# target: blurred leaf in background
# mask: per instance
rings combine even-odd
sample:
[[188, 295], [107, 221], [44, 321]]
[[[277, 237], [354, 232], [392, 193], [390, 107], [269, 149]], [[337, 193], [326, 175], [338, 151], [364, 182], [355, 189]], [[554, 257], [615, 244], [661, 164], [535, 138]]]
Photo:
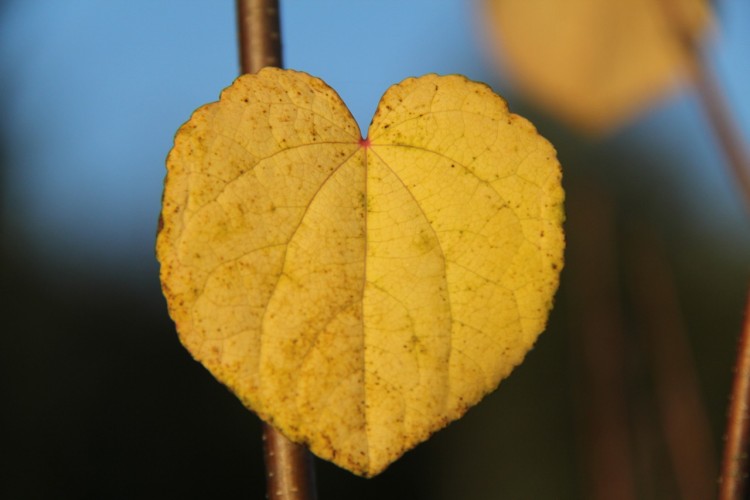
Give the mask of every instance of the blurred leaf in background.
[[565, 0], [483, 0], [488, 30], [496, 56], [516, 82], [519, 90], [536, 101], [538, 105], [568, 123], [587, 131], [609, 130], [635, 115], [674, 87], [690, 72], [694, 56], [684, 44], [684, 34], [695, 40], [702, 38], [711, 23], [711, 12], [706, 0]]
[[[678, 498], [701, 500], [714, 497], [718, 455], [724, 423], [723, 404], [727, 393], [733, 343], [738, 333], [748, 273], [748, 215], [744, 210], [742, 180], [720, 134], [706, 118], [713, 115], [705, 91], [721, 92], [722, 86], [708, 88], [705, 75], [716, 68], [723, 71], [719, 78], [734, 95], [729, 107], [742, 120], [743, 103], [725, 74], [747, 75], [747, 65], [727, 66], [728, 41], [739, 36], [738, 18], [726, 12], [743, 10], [738, 2], [722, 2], [719, 39], [725, 44], [721, 51], [707, 41], [714, 19], [707, 2], [688, 0], [580, 1], [563, 2], [545, 1], [484, 0], [479, 4], [499, 80], [505, 82], [539, 114], [559, 121], [549, 134], [565, 167], [568, 208], [568, 265], [562, 287], [570, 351], [579, 486], [585, 499]], [[689, 83], [694, 76], [698, 92], [674, 92], [680, 83]]]

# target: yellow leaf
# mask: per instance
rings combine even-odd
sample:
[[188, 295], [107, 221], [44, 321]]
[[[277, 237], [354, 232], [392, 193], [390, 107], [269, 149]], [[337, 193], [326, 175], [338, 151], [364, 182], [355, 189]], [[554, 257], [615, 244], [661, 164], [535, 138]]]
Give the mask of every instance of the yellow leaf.
[[586, 131], [605, 131], [624, 122], [668, 92], [692, 69], [691, 49], [710, 24], [711, 12], [705, 0], [520, 0], [484, 0], [485, 19], [499, 59], [506, 63], [510, 76], [516, 80], [519, 89], [558, 117]]
[[495, 387], [519, 363], [543, 329], [557, 284], [563, 250], [561, 173], [552, 146], [524, 119], [508, 112], [505, 102], [487, 87], [456, 76], [429, 75], [397, 84], [384, 94], [365, 140], [339, 96], [320, 80], [303, 73], [269, 68], [237, 79], [218, 102], [201, 107], [179, 131], [169, 158], [157, 252], [170, 313], [186, 348], [251, 409], [295, 441], [307, 443], [314, 453], [363, 476], [374, 476], [410, 448], [461, 415]]

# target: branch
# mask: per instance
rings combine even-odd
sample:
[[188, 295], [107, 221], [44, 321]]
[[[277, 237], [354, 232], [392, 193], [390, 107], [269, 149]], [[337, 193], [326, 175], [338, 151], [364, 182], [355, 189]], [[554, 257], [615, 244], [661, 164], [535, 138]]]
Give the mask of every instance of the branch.
[[272, 500], [316, 500], [316, 491], [312, 457], [306, 448], [289, 440], [269, 424], [263, 423], [264, 456], [267, 474], [267, 499]]
[[635, 461], [633, 457], [628, 419], [627, 338], [624, 331], [616, 259], [616, 240], [613, 202], [602, 191], [588, 186], [569, 193], [567, 237], [569, 241], [568, 264], [570, 282], [568, 298], [573, 314], [579, 323], [571, 325], [578, 336], [574, 340], [577, 355], [574, 361], [579, 379], [575, 385], [577, 402], [581, 412], [578, 418], [582, 449], [585, 496], [595, 500], [634, 500], [637, 496]]
[[[304, 446], [292, 442], [269, 424], [263, 423], [264, 455], [267, 474], [267, 498], [275, 500], [313, 500], [317, 499], [312, 456]], [[282, 67], [281, 39], [278, 0], [237, 0], [238, 38], [241, 73], [255, 73], [265, 66]]]
[[267, 66], [282, 67], [281, 37], [278, 4], [278, 0], [237, 0], [237, 10], [239, 49], [241, 73], [254, 73]]
[[728, 416], [726, 437], [719, 492], [719, 500], [740, 500], [744, 498], [744, 493], [747, 476], [748, 442], [748, 428], [750, 408], [750, 295], [749, 293], [745, 314], [745, 321], [739, 342], [730, 406]]

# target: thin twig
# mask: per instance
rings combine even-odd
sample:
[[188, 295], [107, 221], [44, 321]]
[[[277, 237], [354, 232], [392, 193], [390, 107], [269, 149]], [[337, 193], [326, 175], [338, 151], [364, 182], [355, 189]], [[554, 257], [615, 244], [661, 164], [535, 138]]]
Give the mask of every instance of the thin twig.
[[748, 456], [748, 427], [750, 415], [750, 295], [749, 293], [745, 313], [745, 321], [739, 342], [731, 400], [728, 416], [726, 437], [719, 492], [719, 500], [740, 500], [744, 498], [747, 475]]
[[[317, 498], [312, 457], [305, 447], [291, 441], [269, 424], [263, 423], [264, 455], [267, 474], [267, 498], [275, 500], [313, 500]], [[237, 0], [238, 37], [241, 73], [255, 73], [267, 66], [282, 67], [281, 36], [278, 0]]]

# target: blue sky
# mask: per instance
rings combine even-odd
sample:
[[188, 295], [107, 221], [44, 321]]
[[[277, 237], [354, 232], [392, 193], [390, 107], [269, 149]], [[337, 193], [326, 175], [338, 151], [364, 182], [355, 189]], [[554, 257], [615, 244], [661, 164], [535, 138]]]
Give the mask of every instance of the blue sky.
[[[132, 270], [128, 276], [139, 279], [156, 271], [152, 248], [164, 173], [164, 161], [177, 127], [188, 119], [193, 109], [217, 98], [221, 89], [229, 85], [238, 72], [233, 1], [172, 1], [14, 0], [0, 12], [0, 82], [7, 98], [3, 103], [5, 134], [11, 144], [2, 197], [3, 213], [15, 234], [40, 258], [62, 255], [67, 265], [83, 267], [97, 273], [116, 268]], [[339, 92], [364, 131], [384, 89], [406, 77], [430, 72], [462, 73], [475, 80], [498, 81], [481, 46], [475, 3], [459, 0], [315, 0], [282, 1], [285, 65], [320, 76]], [[712, 51], [720, 79], [748, 138], [750, 134], [750, 69], [746, 59], [750, 49], [750, 4], [743, 0], [722, 1], [723, 36]], [[623, 134], [622, 141], [654, 141], [679, 148], [707, 131], [698, 121], [695, 100], [685, 95], [670, 99]], [[720, 168], [688, 169], [690, 190], [712, 188], [697, 195], [710, 197], [708, 226], [720, 220], [726, 231], [748, 222]], [[696, 163], [721, 163], [716, 148], [710, 144], [698, 152]]]

